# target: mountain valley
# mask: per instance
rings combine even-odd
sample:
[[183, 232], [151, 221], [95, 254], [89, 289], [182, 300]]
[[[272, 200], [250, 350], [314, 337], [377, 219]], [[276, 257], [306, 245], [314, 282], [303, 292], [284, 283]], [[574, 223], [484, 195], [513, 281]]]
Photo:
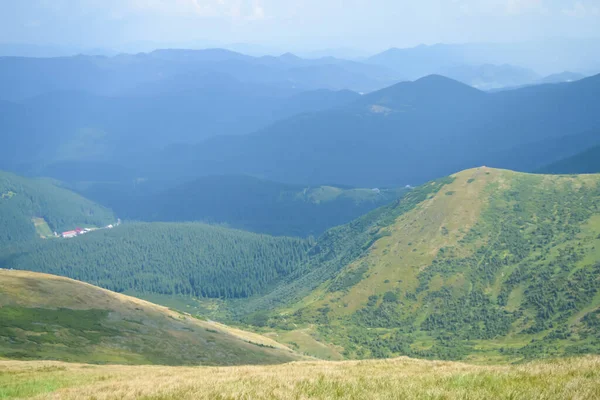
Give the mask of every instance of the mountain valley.
[[[600, 41], [590, 36], [600, 15], [588, 1], [560, 8], [552, 2], [510, 2], [506, 4], [422, 4], [343, 2], [296, 4], [266, 1], [160, 1], [108, 2], [15, 2], [0, 5], [0, 31], [12, 41], [0, 44], [0, 370], [0, 399], [176, 400], [181, 399], [530, 399], [600, 399], [600, 51]], [[43, 31], [47, 37], [28, 43]], [[481, 42], [460, 42], [476, 36]], [[377, 25], [368, 24], [380, 12]]]

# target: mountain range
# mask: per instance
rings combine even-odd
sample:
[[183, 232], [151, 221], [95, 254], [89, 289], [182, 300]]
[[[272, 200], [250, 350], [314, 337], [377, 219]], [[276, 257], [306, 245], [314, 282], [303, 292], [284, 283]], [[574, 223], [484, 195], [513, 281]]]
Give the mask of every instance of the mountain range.
[[[171, 180], [180, 183], [206, 175], [249, 175], [268, 180], [305, 185], [333, 184], [366, 187], [415, 185], [458, 170], [484, 164], [527, 171], [533, 171], [598, 143], [587, 143], [585, 147], [522, 158], [520, 162], [509, 162], [505, 156], [536, 143], [550, 142], [599, 128], [593, 100], [599, 76], [574, 81], [583, 75], [567, 73], [541, 78], [531, 70], [509, 65], [445, 63], [436, 69], [468, 84], [461, 85], [436, 75], [398, 84], [401, 74], [370, 60], [359, 62], [331, 58], [303, 59], [292, 55], [253, 57], [221, 49], [200, 50], [161, 50], [133, 55], [35, 58], [0, 57], [0, 80], [3, 86], [0, 127], [6, 133], [0, 141], [0, 168], [34, 176], [49, 176], [69, 182], [81, 181], [81, 170], [104, 181]], [[528, 80], [536, 85], [486, 94], [466, 86], [485, 88], [527, 84]], [[422, 161], [419, 169], [408, 173], [416, 158]], [[432, 159], [445, 158], [431, 171]], [[439, 47], [412, 49], [426, 53]], [[362, 76], [379, 83], [365, 84]], [[550, 85], [539, 82], [573, 81]], [[40, 144], [32, 150], [30, 143]]]
[[222, 49], [190, 50], [165, 49], [141, 54], [121, 54], [113, 57], [95, 56], [83, 56], [44, 58], [0, 57], [0, 83], [4, 89], [0, 99], [12, 101], [19, 101], [42, 94], [57, 91], [81, 91], [102, 96], [115, 96], [130, 93], [146, 86], [167, 89], [180, 88], [183, 83], [194, 86], [194, 82], [216, 73], [249, 84], [261, 84], [283, 89], [318, 90], [316, 89], [370, 91], [387, 86], [401, 78], [384, 67], [329, 57], [318, 59], [303, 59], [289, 53], [276, 57], [271, 56], [253, 57]]
[[[196, 174], [230, 174], [245, 173], [273, 180], [294, 183], [316, 183], [327, 182], [364, 187], [416, 185], [457, 170], [483, 165], [531, 171], [597, 144], [598, 135], [587, 133], [598, 129], [600, 122], [597, 98], [600, 91], [600, 75], [569, 83], [542, 85], [494, 93], [486, 93], [445, 77], [431, 76], [412, 82], [405, 82], [368, 94], [344, 106], [319, 112], [291, 117], [251, 134], [237, 137], [223, 136], [212, 138], [194, 147], [172, 147], [156, 158], [169, 161], [162, 163], [149, 175], [192, 176]], [[531, 144], [567, 141], [570, 136], [587, 139], [569, 155], [559, 145], [552, 151], [541, 153]], [[514, 158], [514, 149], [524, 151], [523, 157]]]
[[[532, 84], [540, 79], [539, 75], [532, 70], [505, 64], [503, 65], [481, 64], [483, 65], [464, 65], [447, 67], [440, 70], [438, 74], [451, 78], [469, 85], [481, 90], [488, 90], [501, 88], [514, 87]], [[555, 79], [559, 79], [563, 76], [556, 76]], [[570, 77], [564, 75], [565, 80]]]
[[330, 360], [409, 357], [477, 362], [521, 362], [539, 358], [600, 353], [600, 75], [591, 75], [600, 64], [593, 41], [574, 41], [571, 48], [560, 41], [551, 54], [543, 43], [517, 45], [439, 45], [393, 50], [354, 62], [330, 57], [306, 59], [291, 55], [254, 57], [226, 50], [157, 50], [150, 53], [46, 58], [0, 57], [0, 169], [0, 200], [0, 357], [96, 363], [203, 365], [277, 364], [312, 357]]
[[[172, 143], [197, 143], [208, 137], [224, 134], [245, 134], [267, 126], [276, 121], [299, 113], [314, 112], [344, 104], [358, 98], [359, 94], [349, 91], [337, 91], [321, 90], [305, 92], [273, 88], [258, 84], [244, 84], [223, 76], [202, 78], [197, 87], [189, 86], [179, 89], [171, 87], [163, 92], [144, 93], [140, 91], [126, 96], [110, 97], [81, 92], [61, 91], [39, 95], [17, 104], [8, 102], [0, 103], [1, 112], [8, 117], [1, 120], [0, 125], [7, 135], [3, 137], [2, 167], [44, 175], [46, 167], [55, 168], [54, 164], [84, 160], [88, 162], [109, 162], [114, 165], [128, 164], [145, 154], [155, 152]], [[33, 151], [28, 144], [33, 140], [40, 145]]]
[[532, 70], [542, 75], [548, 75], [558, 73], [562, 71], [573, 71], [586, 74], [597, 74], [600, 70], [600, 59], [597, 54], [600, 49], [600, 42], [596, 39], [547, 39], [547, 40], [516, 43], [480, 43], [419, 45], [411, 48], [392, 48], [367, 58], [365, 62], [386, 67], [410, 79], [417, 79], [425, 75], [438, 73], [444, 69], [464, 65], [470, 65], [475, 66], [489, 64], [498, 65], [509, 64]]

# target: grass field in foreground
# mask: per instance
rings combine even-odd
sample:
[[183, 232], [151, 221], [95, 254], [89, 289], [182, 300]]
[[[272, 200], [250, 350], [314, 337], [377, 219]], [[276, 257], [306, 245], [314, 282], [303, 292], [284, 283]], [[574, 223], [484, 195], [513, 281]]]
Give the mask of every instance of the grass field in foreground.
[[50, 399], [134, 399], [157, 400], [196, 399], [424, 399], [600, 399], [600, 357], [590, 357], [535, 362], [521, 365], [479, 366], [453, 362], [425, 361], [403, 358], [386, 360], [330, 362], [322, 361], [297, 362], [276, 366], [199, 367], [109, 366], [42, 362], [0, 361], [0, 399], [23, 398]]

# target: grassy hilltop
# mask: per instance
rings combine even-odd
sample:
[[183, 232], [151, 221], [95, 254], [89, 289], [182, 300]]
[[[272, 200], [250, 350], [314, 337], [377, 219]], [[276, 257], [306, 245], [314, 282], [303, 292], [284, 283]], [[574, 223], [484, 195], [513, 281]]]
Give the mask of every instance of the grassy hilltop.
[[[465, 359], [516, 359], [600, 352], [600, 185], [600, 175], [562, 176], [532, 175], [482, 167], [452, 175], [440, 188], [439, 182], [425, 185], [437, 187], [409, 208], [406, 197], [367, 224], [357, 222], [344, 228], [353, 236], [366, 238], [363, 249], [338, 262], [339, 271], [323, 281], [299, 301], [291, 303], [272, 314], [268, 325], [284, 330], [278, 336], [302, 349], [301, 339], [308, 335], [329, 346], [329, 357], [378, 358], [402, 355], [424, 358]], [[344, 238], [337, 237], [336, 243], [344, 243]]]
[[282, 363], [298, 359], [290, 350], [269, 339], [250, 333], [228, 328], [223, 325], [200, 320], [132, 297], [122, 295], [69, 279], [50, 275], [21, 271], [0, 270], [0, 357], [15, 359], [46, 359], [76, 362], [102, 363], [189, 365], [225, 365]]

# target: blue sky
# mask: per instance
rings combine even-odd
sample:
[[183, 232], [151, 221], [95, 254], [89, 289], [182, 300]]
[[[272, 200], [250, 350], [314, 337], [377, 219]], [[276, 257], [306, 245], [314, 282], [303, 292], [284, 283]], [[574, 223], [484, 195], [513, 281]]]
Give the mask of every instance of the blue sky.
[[236, 43], [252, 43], [292, 50], [297, 49], [354, 48], [376, 51], [391, 47], [407, 47], [422, 43], [493, 42], [528, 41], [551, 37], [600, 37], [600, 0], [292, 0], [0, 0], [0, 43], [62, 44], [76, 46], [122, 48], [128, 44], [144, 42], [185, 46]]

